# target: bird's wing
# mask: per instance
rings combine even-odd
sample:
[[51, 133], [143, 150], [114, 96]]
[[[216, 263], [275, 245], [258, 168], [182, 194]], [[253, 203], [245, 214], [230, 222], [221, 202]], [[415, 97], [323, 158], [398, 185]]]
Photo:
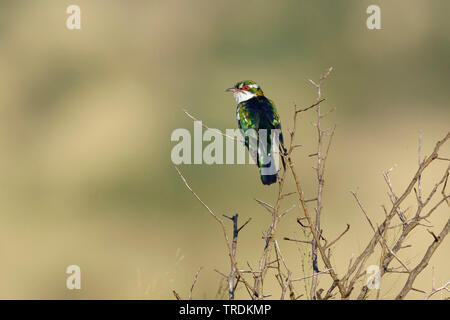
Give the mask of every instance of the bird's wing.
[[263, 114], [265, 118], [265, 122], [267, 130], [268, 129], [279, 129], [279, 140], [283, 146], [283, 138], [280, 118], [276, 108], [275, 103], [271, 100], [264, 97], [265, 101], [262, 105], [264, 106], [264, 110]]
[[281, 129], [281, 124], [279, 116], [275, 105], [273, 101], [269, 99], [268, 98], [266, 104], [266, 109], [264, 113], [270, 123], [272, 129]]
[[243, 130], [244, 132], [250, 129], [258, 130], [260, 122], [261, 117], [261, 113], [258, 109], [255, 104], [248, 101], [244, 101], [239, 104], [237, 108], [238, 122], [239, 128]]
[[[259, 98], [263, 100], [261, 104], [264, 110], [263, 115], [265, 119], [260, 122], [265, 124], [260, 126], [269, 129], [278, 129], [278, 133], [279, 149], [281, 153], [285, 154], [286, 150], [284, 146], [284, 141], [282, 131], [280, 118], [276, 108], [275, 103], [271, 100], [264, 97]], [[281, 157], [283, 166], [285, 169], [285, 163], [283, 157]], [[272, 136], [270, 134], [268, 143], [271, 143]]]
[[[256, 147], [258, 145], [258, 141], [259, 137], [258, 132], [260, 125], [261, 114], [260, 110], [256, 106], [256, 105], [248, 100], [243, 102], [239, 103], [237, 107], [237, 113], [238, 125], [242, 132], [244, 136], [245, 145], [250, 151], [250, 146]], [[251, 151], [250, 155], [253, 159], [259, 166], [259, 160], [256, 154]]]

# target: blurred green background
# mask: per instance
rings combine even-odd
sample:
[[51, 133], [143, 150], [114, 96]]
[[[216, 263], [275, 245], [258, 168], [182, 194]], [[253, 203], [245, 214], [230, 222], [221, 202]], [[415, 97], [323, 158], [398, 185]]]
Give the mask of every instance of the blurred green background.
[[[211, 127], [222, 129], [235, 128], [235, 100], [223, 90], [244, 79], [254, 79], [277, 105], [285, 132], [292, 127], [293, 102], [306, 107], [314, 101], [316, 92], [307, 79], [316, 79], [331, 65], [335, 69], [323, 87], [324, 108], [338, 108], [324, 123], [338, 125], [328, 163], [322, 224], [331, 240], [350, 223], [352, 229], [335, 248], [332, 260], [342, 275], [352, 254], [361, 252], [372, 232], [348, 191], [357, 189], [370, 217], [379, 224], [383, 216], [380, 204], [389, 204], [381, 171], [398, 164], [391, 177], [397, 192], [403, 191], [417, 167], [417, 136], [423, 130], [423, 154], [429, 154], [437, 140], [449, 131], [450, 107], [450, 42], [449, 1], [378, 1], [151, 1], [49, 1], [0, 0], [0, 262], [0, 298], [79, 298], [172, 299], [172, 288], [186, 298], [197, 268], [203, 266], [193, 298], [215, 298], [221, 278], [213, 269], [228, 272], [229, 264], [220, 228], [183, 185], [170, 161], [171, 133], [175, 128], [193, 129], [192, 122], [181, 112], [184, 107]], [[252, 216], [252, 221], [239, 237], [238, 262], [255, 266], [264, 246], [260, 234], [270, 223], [270, 217], [252, 198], [275, 202], [277, 187], [262, 187], [255, 166], [181, 165], [180, 169], [203, 200], [219, 214], [239, 212], [242, 222]], [[301, 117], [295, 162], [307, 196], [315, 191], [313, 160], [306, 155], [314, 152], [315, 137], [313, 113]], [[417, 288], [431, 290], [432, 266], [437, 286], [450, 279], [448, 240], [439, 248], [428, 269], [418, 279]], [[415, 246], [400, 253], [405, 262], [416, 263], [432, 238], [423, 228], [408, 242]], [[301, 266], [306, 247], [283, 241], [279, 243], [296, 278], [303, 275]], [[297, 228], [297, 209], [286, 216], [279, 226], [279, 237], [303, 238], [303, 232]], [[66, 28], [66, 7], [72, 3], [82, 7], [82, 30], [71, 31]], [[67, 265], [78, 264], [82, 271], [82, 291], [65, 289]], [[383, 277], [381, 298], [391, 298], [407, 278], [396, 274]], [[366, 29], [366, 7], [373, 3], [381, 6], [382, 30]], [[433, 166], [424, 178], [424, 190], [430, 189], [447, 164], [442, 162]], [[448, 217], [449, 207], [441, 207], [432, 221], [436, 233]], [[279, 296], [275, 279], [268, 279], [266, 291]], [[330, 278], [324, 274], [319, 280], [324, 287]], [[423, 294], [412, 292], [408, 298], [422, 298]], [[238, 290], [238, 297], [246, 297], [244, 289]], [[448, 145], [441, 151], [449, 156]]]

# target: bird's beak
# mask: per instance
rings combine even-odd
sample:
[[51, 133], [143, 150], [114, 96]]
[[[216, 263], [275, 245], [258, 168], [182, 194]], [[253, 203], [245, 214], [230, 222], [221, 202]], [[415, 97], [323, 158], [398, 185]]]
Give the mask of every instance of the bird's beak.
[[237, 90], [234, 88], [228, 88], [224, 91], [229, 92], [234, 92]]

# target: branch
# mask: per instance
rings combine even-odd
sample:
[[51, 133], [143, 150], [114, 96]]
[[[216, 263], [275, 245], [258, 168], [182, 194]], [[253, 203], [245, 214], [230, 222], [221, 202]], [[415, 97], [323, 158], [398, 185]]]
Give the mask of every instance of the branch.
[[177, 300], [181, 300], [181, 299], [178, 293], [174, 290], [172, 290], [172, 292], [174, 295], [176, 299]]
[[192, 293], [196, 283], [198, 279], [198, 276], [203, 267], [200, 267], [196, 273], [194, 277], [194, 280], [190, 290], [189, 296], [188, 300], [192, 300]]
[[[245, 142], [236, 138], [238, 137], [235, 137], [228, 135], [224, 133], [219, 130], [211, 128], [206, 125], [202, 123], [202, 127], [205, 129], [212, 131], [221, 135], [231, 140], [235, 141], [239, 141], [243, 143]], [[187, 110], [183, 109], [183, 112], [190, 118], [194, 121], [200, 121], [189, 113]]]
[[[347, 282], [350, 277], [357, 269], [361, 270], [362, 266], [373, 252], [375, 247], [388, 224], [396, 213], [400, 205], [407, 197], [413, 189], [423, 171], [438, 157], [438, 153], [441, 147], [450, 137], [450, 130], [443, 139], [437, 142], [431, 155], [425, 158], [401, 196], [395, 200], [389, 212], [386, 212], [386, 217], [383, 223], [378, 228], [364, 250], [355, 260], [353, 264], [349, 268], [343, 279], [343, 282]], [[393, 250], [395, 252], [400, 248], [405, 237], [416, 225], [417, 221], [414, 221], [406, 226], [404, 231], [394, 247]], [[385, 262], [394, 258], [390, 253], [384, 258], [384, 266], [387, 267], [388, 263]], [[349, 291], [353, 289], [352, 286], [355, 280], [358, 275], [358, 271], [356, 275], [350, 283], [351, 284], [348, 289]]]
[[[229, 217], [225, 215], [222, 215], [225, 217], [229, 219], [233, 222], [233, 231], [232, 250], [232, 254], [233, 256], [235, 260], [236, 258], [237, 242], [239, 232], [251, 221], [250, 217], [242, 226], [238, 228], [238, 214], [236, 213], [233, 217]], [[235, 291], [237, 286], [239, 282], [239, 280], [236, 281], [235, 285], [234, 280], [236, 276], [236, 269], [233, 263], [231, 263], [231, 270], [229, 276], [227, 277], [228, 283], [229, 300], [234, 300], [235, 296]], [[241, 273], [246, 273], [242, 270], [240, 270]]]
[[[317, 248], [326, 267], [326, 268], [330, 270], [330, 275], [333, 279], [333, 283], [338, 287], [342, 298], [346, 298], [347, 293], [343, 284], [339, 279], [333, 268], [329, 259], [324, 249], [320, 243], [320, 237], [312, 220], [311, 216], [307, 207], [303, 192], [296, 172], [294, 168], [294, 163], [291, 157], [291, 153], [293, 149], [296, 131], [297, 116], [298, 114], [296, 106], [294, 108], [294, 125], [293, 129], [291, 133], [290, 146], [289, 151], [285, 159], [292, 174], [293, 178], [295, 182], [297, 192], [303, 213], [308, 222], [308, 228], [310, 228], [311, 233], [316, 244]], [[321, 99], [320, 85], [328, 76], [332, 69], [333, 68], [329, 68], [326, 73], [326, 74], [321, 77], [318, 84], [310, 80], [310, 82], [318, 88], [318, 103]], [[301, 217], [296, 220], [300, 223]]]
[[[299, 277], [301, 278], [296, 278], [291, 280], [292, 282], [299, 281], [311, 278], [315, 275], [308, 275], [310, 276]], [[330, 270], [331, 269], [327, 269], [316, 273], [316, 275], [324, 274], [328, 274]]]
[[432, 243], [428, 248], [425, 254], [419, 264], [411, 271], [407, 280], [403, 288], [400, 293], [396, 296], [396, 300], [404, 299], [407, 294], [412, 288], [413, 284], [420, 272], [424, 270], [432, 256], [435, 251], [443, 241], [447, 234], [450, 228], [450, 219], [448, 219], [446, 224], [440, 234], [434, 239]]
[[348, 225], [347, 223], [346, 229], [334, 240], [328, 244], [327, 245], [325, 248], [325, 250], [329, 248], [335, 244], [335, 243], [341, 239], [343, 235], [344, 235], [349, 231], [350, 227], [349, 223]]
[[[284, 300], [284, 298], [287, 288], [289, 288], [290, 292], [290, 296], [291, 300], [295, 300], [295, 295], [291, 281], [291, 277], [292, 273], [288, 267], [286, 262], [281, 252], [277, 241], [275, 239], [274, 242], [277, 255], [280, 257], [287, 272], [287, 276], [284, 284], [282, 284], [282, 287], [281, 300]], [[280, 268], [278, 266], [279, 276], [280, 280], [282, 280], [282, 277]]]
[[[177, 167], [175, 165], [175, 168], [185, 185], [197, 199], [207, 210], [210, 214], [220, 225], [222, 229], [226, 244], [228, 251], [229, 256], [232, 264], [236, 270], [236, 274], [241, 278], [241, 280], [246, 286], [253, 294], [257, 295], [254, 289], [245, 279], [239, 271], [237, 267], [237, 264], [232, 252], [232, 248], [230, 245], [229, 240], [225, 226], [223, 220], [218, 217], [201, 199], [193, 190], [188, 183]], [[253, 300], [253, 295], [252, 298]]]
[[321, 99], [320, 99], [316, 102], [310, 106], [303, 109], [296, 110], [295, 113], [299, 113], [307, 111], [315, 107], [320, 105], [321, 101], [322, 102], [326, 100], [323, 98]]
[[445, 291], [450, 292], [450, 289], [447, 287], [450, 285], [450, 281], [449, 280], [446, 284], [438, 288], [433, 290], [425, 299], [425, 300], [429, 300], [432, 296], [438, 292], [445, 290]]
[[353, 196], [357, 202], [361, 210], [365, 216], [370, 226], [374, 233], [375, 232], [376, 232], [375, 228], [374, 228], [373, 224], [370, 219], [366, 212], [366, 211], [360, 201], [356, 193], [357, 192], [350, 191], [350, 192]]

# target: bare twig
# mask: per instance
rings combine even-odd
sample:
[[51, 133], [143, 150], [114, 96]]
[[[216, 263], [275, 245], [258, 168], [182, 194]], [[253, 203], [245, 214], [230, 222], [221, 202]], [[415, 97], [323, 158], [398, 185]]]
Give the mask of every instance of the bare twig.
[[312, 243], [311, 241], [301, 240], [293, 239], [286, 237], [284, 237], [283, 240], [291, 241], [296, 242], [302, 243], [309, 244], [311, 245]]
[[[265, 245], [263, 251], [259, 260], [259, 274], [254, 279], [254, 285], [255, 291], [261, 299], [264, 296], [263, 291], [263, 283], [265, 275], [268, 269], [268, 263], [270, 256], [270, 252], [272, 248], [273, 239], [274, 239], [279, 221], [282, 215], [279, 214], [279, 211], [282, 199], [283, 191], [285, 180], [286, 171], [283, 170], [279, 179], [279, 183], [278, 194], [276, 204], [272, 206], [260, 200], [256, 201], [268, 209], [267, 210], [271, 209], [272, 219], [271, 224], [265, 236]], [[284, 154], [281, 155], [284, 157]]]
[[[299, 278], [295, 278], [290, 281], [294, 282], [299, 281], [311, 278], [315, 275], [310, 275], [308, 276], [301, 277]], [[327, 270], [320, 271], [315, 274], [317, 275], [324, 274], [328, 274], [331, 269], [325, 269]]]
[[174, 290], [172, 290], [172, 292], [174, 295], [176, 299], [177, 300], [181, 300], [181, 299], [178, 293]]
[[440, 287], [436, 289], [432, 290], [433, 291], [429, 294], [427, 296], [425, 299], [428, 300], [435, 294], [441, 291], [445, 291], [450, 292], [450, 287], [449, 289], [450, 281], [447, 281], [447, 283]]
[[350, 227], [349, 223], [348, 225], [347, 223], [346, 229], [334, 240], [333, 241], [326, 245], [325, 249], [328, 249], [329, 248], [339, 241], [342, 237], [344, 235], [349, 231]]
[[[419, 132], [418, 147], [418, 164], [419, 168], [420, 168], [422, 160], [422, 131]], [[418, 180], [418, 184], [417, 182], [418, 188], [418, 197], [419, 205], [422, 205], [422, 190], [421, 179], [421, 175], [419, 175]]]
[[254, 200], [263, 207], [271, 214], [273, 214], [274, 210], [274, 207], [271, 205], [261, 200], [255, 198]]
[[[202, 123], [202, 127], [208, 130], [212, 131], [225, 137], [231, 140], [235, 141], [239, 141], [243, 143], [245, 142], [241, 140], [240, 140], [233, 136], [228, 135], [224, 133], [219, 130], [211, 128], [206, 125]], [[194, 121], [200, 121], [189, 113], [187, 110], [183, 109], [183, 112], [190, 118]]]
[[[227, 218], [233, 222], [233, 231], [232, 250], [232, 254], [235, 261], [236, 259], [237, 241], [239, 232], [251, 221], [251, 217], [240, 227], [238, 227], [238, 216], [237, 212], [234, 216], [230, 217], [223, 215]], [[231, 268], [229, 276], [227, 277], [228, 283], [229, 300], [234, 300], [235, 296], [235, 291], [238, 284], [239, 280], [236, 281], [236, 285], [234, 282], [236, 275], [236, 269], [233, 263], [231, 263]], [[240, 273], [247, 273], [243, 270], [239, 270]], [[240, 279], [239, 275], [238, 279]]]
[[192, 300], [192, 293], [196, 283], [198, 279], [199, 274], [203, 267], [200, 267], [196, 273], [194, 277], [193, 283], [191, 287], [188, 300]]
[[[450, 175], [448, 171], [445, 179], [445, 182], [441, 192], [444, 198], [447, 198], [446, 201], [449, 207], [450, 207], [450, 202], [446, 196], [445, 191], [447, 184], [449, 176]], [[449, 167], [450, 169], [450, 166]]]
[[350, 192], [353, 196], [357, 202], [361, 210], [365, 216], [370, 226], [373, 231], [373, 232], [377, 232], [376, 231], [371, 220], [370, 219], [365, 209], [361, 203], [358, 197], [356, 192], [350, 191]]
[[[241, 278], [241, 280], [251, 292], [255, 295], [257, 295], [253, 287], [249, 284], [238, 270], [236, 261], [232, 253], [232, 248], [230, 244], [225, 225], [224, 224], [223, 220], [218, 217], [200, 198], [193, 190], [188, 183], [177, 167], [175, 167], [175, 168], [185, 185], [197, 199], [207, 210], [214, 219], [220, 224], [225, 240], [231, 262], [236, 270], [237, 275]], [[252, 298], [254, 297], [252, 294]]]
[[[293, 301], [295, 299], [295, 295], [291, 281], [291, 277], [292, 273], [290, 269], [289, 269], [285, 260], [281, 252], [277, 241], [273, 240], [274, 242], [277, 255], [280, 257], [287, 272], [287, 276], [284, 283], [282, 286], [281, 300], [284, 300], [285, 294], [287, 289], [289, 288], [290, 292], [290, 296]], [[278, 267], [279, 273], [279, 277], [281, 281], [282, 277], [280, 269]]]
[[225, 278], [227, 278], [229, 277], [222, 272], [216, 269], [213, 270]]
[[428, 248], [425, 254], [419, 264], [411, 271], [407, 280], [402, 290], [396, 297], [397, 300], [404, 299], [406, 295], [411, 289], [414, 282], [416, 278], [420, 273], [426, 267], [434, 252], [439, 246], [448, 233], [450, 226], [450, 219], [448, 219], [446, 224], [440, 234], [436, 237]]
[[320, 105], [321, 101], [322, 102], [326, 100], [322, 98], [320, 99], [310, 106], [303, 109], [295, 110], [295, 113], [299, 113], [307, 111], [319, 105]]

